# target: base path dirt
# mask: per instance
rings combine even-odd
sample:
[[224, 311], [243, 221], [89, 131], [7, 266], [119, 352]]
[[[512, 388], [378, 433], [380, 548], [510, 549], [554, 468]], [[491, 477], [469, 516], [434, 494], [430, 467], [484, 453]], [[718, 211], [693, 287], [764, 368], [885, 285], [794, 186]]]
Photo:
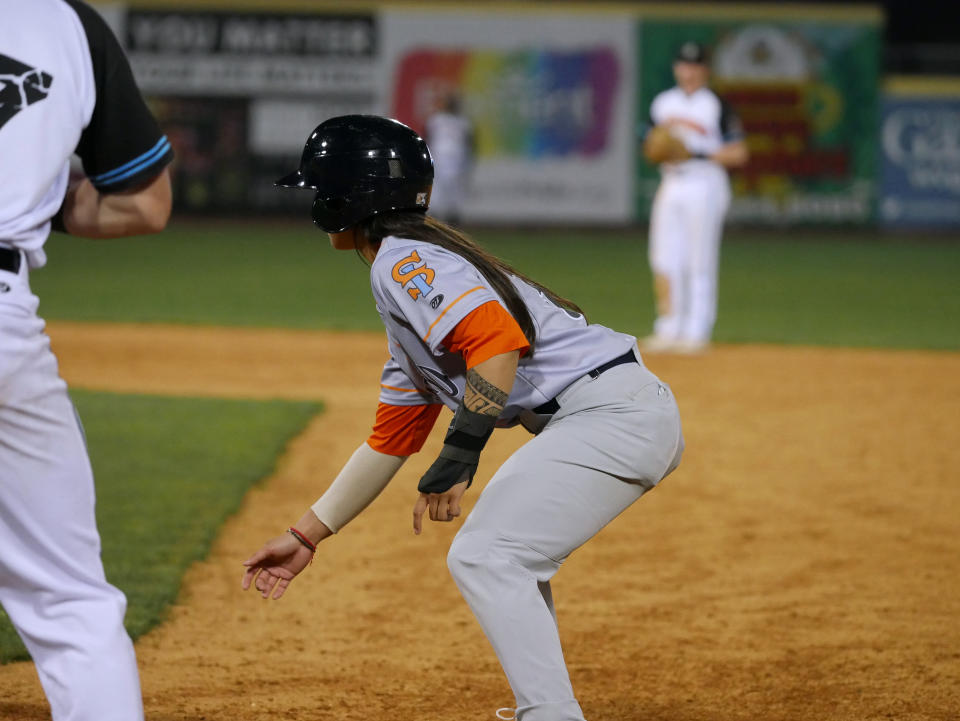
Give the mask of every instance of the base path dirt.
[[[700, 357], [650, 356], [647, 365], [673, 386], [681, 407], [688, 450], [679, 470], [570, 558], [553, 582], [562, 635], [576, 693], [590, 721], [908, 721], [960, 719], [960, 354], [723, 345]], [[444, 554], [459, 524], [430, 524], [419, 538], [410, 529], [416, 482], [439, 448], [444, 422], [377, 501], [340, 534], [322, 545], [316, 560], [279, 603], [240, 591], [241, 559], [293, 522], [320, 493], [370, 428], [386, 346], [382, 335], [59, 323], [49, 329], [66, 379], [75, 387], [170, 394], [323, 399], [327, 407], [289, 447], [275, 475], [250, 493], [241, 511], [225, 525], [207, 561], [193, 565], [167, 622], [137, 642], [147, 719], [154, 721], [200, 720], [493, 721], [495, 708], [512, 705], [512, 695], [491, 649], [448, 575]], [[0, 718], [32, 721], [49, 715], [31, 663], [0, 667]], [[485, 452], [468, 508], [494, 469], [528, 437], [523, 430], [497, 432]]]

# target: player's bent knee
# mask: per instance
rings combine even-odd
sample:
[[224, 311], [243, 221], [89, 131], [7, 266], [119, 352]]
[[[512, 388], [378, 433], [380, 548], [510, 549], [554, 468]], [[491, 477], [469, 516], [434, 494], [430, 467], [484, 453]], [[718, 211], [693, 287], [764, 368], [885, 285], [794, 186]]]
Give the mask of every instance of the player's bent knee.
[[483, 532], [459, 533], [451, 545], [447, 555], [447, 565], [451, 574], [458, 583], [472, 572], [490, 562], [494, 538], [491, 534]]
[[451, 545], [447, 557], [448, 569], [456, 582], [461, 585], [469, 579], [481, 576], [499, 576], [509, 575], [519, 570], [524, 565], [513, 547], [513, 543], [500, 537], [496, 533], [484, 530], [458, 534]]
[[122, 631], [127, 604], [127, 599], [120, 590], [106, 582], [100, 582], [81, 588], [67, 589], [55, 594], [55, 604], [64, 616], [83, 620], [82, 626], [90, 635], [107, 637], [118, 629]]
[[503, 581], [513, 583], [524, 581], [536, 582], [540, 580], [547, 580], [552, 576], [559, 564], [522, 543], [505, 538], [489, 531], [475, 531], [458, 534], [448, 551], [447, 564], [453, 578], [461, 590], [474, 585]]

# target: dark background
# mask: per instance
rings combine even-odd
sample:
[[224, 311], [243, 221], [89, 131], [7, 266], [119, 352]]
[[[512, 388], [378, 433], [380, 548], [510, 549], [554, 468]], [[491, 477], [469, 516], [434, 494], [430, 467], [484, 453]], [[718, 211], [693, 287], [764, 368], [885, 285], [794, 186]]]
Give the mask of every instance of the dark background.
[[[840, 2], [799, 3], [809, 5], [832, 6], [866, 5], [883, 7], [886, 16], [884, 57], [882, 70], [886, 74], [913, 74], [960, 75], [960, 3], [955, 0], [844, 0]], [[764, 4], [782, 4], [782, 0], [714, 0], [731, 4], [757, 3]], [[683, 0], [672, 0], [672, 4], [681, 5], [688, 4]]]
[[[823, 3], [813, 3], [827, 6], [855, 4], [881, 6], [886, 14], [883, 72], [887, 74], [925, 74], [960, 75], [960, 3], [955, 0], [886, 0], [879, 2], [853, 0], [853, 2]], [[779, 0], [759, 0], [768, 4], [779, 4]]]
[[886, 45], [884, 60], [884, 70], [888, 73], [960, 74], [960, 4], [953, 0], [938, 2], [911, 0], [888, 0], [882, 3], [887, 14], [885, 35]]

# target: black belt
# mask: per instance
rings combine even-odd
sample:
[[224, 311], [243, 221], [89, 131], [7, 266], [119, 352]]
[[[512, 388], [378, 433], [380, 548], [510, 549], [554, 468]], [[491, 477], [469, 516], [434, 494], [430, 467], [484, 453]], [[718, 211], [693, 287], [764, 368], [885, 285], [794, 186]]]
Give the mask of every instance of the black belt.
[[[628, 350], [626, 353], [608, 362], [601, 365], [587, 373], [591, 378], [595, 378], [611, 368], [628, 363], [637, 362], [636, 356], [633, 350]], [[561, 406], [555, 398], [533, 409], [533, 413], [545, 415], [551, 415], [557, 412]]]
[[21, 265], [21, 254], [19, 250], [7, 248], [0, 246], [0, 270], [7, 271], [13, 273], [18, 273]]

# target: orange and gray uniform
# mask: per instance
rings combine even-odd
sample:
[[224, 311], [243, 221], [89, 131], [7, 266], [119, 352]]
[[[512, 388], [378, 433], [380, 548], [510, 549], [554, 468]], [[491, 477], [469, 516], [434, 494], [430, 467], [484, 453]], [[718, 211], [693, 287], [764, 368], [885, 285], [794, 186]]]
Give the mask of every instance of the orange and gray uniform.
[[133, 645], [123, 627], [126, 597], [105, 579], [94, 512], [94, 483], [83, 435], [38, 313], [39, 300], [30, 289], [29, 274], [46, 263], [43, 247], [67, 188], [70, 157], [76, 152], [95, 187], [102, 193], [125, 191], [156, 176], [172, 158], [170, 146], [143, 102], [120, 46], [100, 16], [91, 8], [74, 0], [0, 0], [0, 339], [0, 600], [33, 658], [55, 721], [136, 721], [144, 717]]
[[497, 354], [518, 350], [520, 357], [515, 381], [498, 426], [520, 423], [539, 432], [495, 472], [451, 546], [447, 562], [460, 589], [494, 647], [516, 696], [517, 718], [526, 721], [582, 721], [583, 714], [573, 694], [561, 650], [549, 582], [565, 558], [675, 468], [684, 449], [679, 414], [670, 389], [642, 365], [633, 337], [593, 323], [556, 305], [535, 288], [517, 278], [512, 279], [538, 330], [533, 354], [516, 321], [481, 273], [461, 256], [426, 242], [390, 237], [384, 240], [371, 269], [371, 286], [387, 332], [391, 357], [384, 367], [377, 421], [369, 445], [380, 452], [404, 456], [419, 450], [443, 405], [454, 411], [463, 397], [466, 370]]

